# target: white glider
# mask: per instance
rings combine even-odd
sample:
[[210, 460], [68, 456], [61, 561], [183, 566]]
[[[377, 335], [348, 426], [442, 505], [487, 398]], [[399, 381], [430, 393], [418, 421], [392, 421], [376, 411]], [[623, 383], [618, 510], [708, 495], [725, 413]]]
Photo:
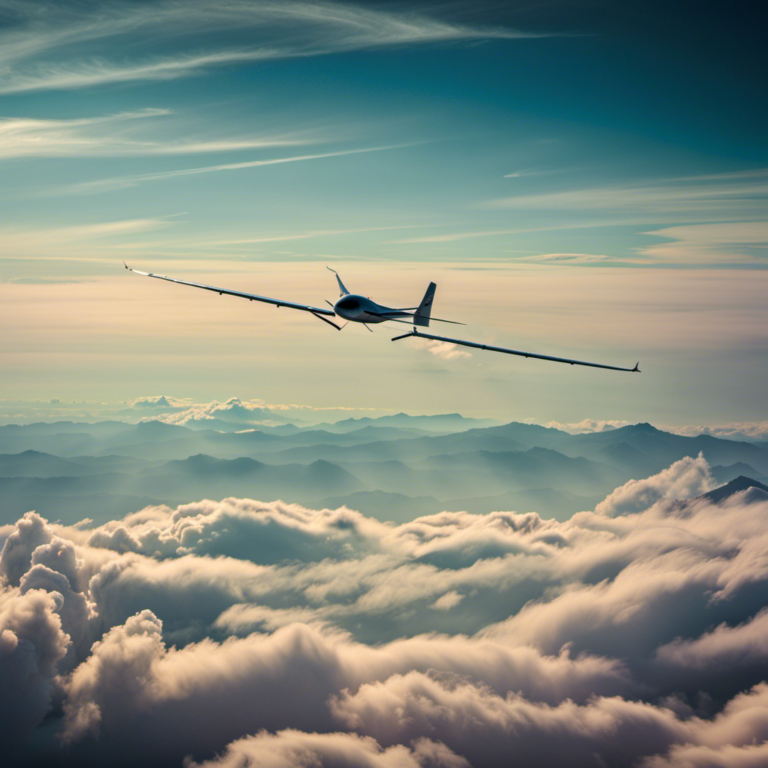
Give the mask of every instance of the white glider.
[[619, 371], [640, 372], [639, 363], [633, 368], [626, 368], [520, 351], [426, 333], [417, 329], [429, 327], [430, 321], [464, 325], [459, 322], [430, 317], [436, 286], [434, 282], [430, 283], [423, 298], [417, 307], [393, 308], [381, 305], [364, 296], [350, 293], [335, 270], [327, 268], [335, 274], [341, 297], [333, 304], [327, 302], [332, 309], [327, 309], [183, 280], [133, 269], [124, 263], [125, 268], [133, 273], [214, 292], [223, 295], [229, 295], [307, 312], [339, 330], [344, 328], [328, 318], [339, 317], [348, 322], [360, 323], [366, 325], [385, 322], [398, 322], [413, 325], [413, 330], [391, 339], [393, 341], [413, 337], [444, 342], [490, 351], [536, 359]]

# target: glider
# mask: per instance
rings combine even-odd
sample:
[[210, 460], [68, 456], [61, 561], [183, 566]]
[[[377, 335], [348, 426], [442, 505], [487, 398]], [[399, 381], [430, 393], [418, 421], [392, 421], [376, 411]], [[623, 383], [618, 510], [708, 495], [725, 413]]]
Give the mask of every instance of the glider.
[[436, 288], [434, 281], [430, 283], [423, 298], [417, 307], [394, 308], [381, 305], [364, 296], [350, 293], [336, 271], [328, 267], [335, 275], [341, 295], [335, 303], [327, 302], [331, 309], [302, 304], [188, 281], [133, 269], [123, 262], [126, 269], [140, 275], [210, 291], [222, 295], [229, 295], [306, 312], [341, 331], [345, 324], [341, 326], [329, 318], [339, 317], [348, 322], [360, 323], [366, 325], [385, 322], [399, 322], [414, 326], [409, 332], [392, 338], [393, 341], [414, 337], [529, 358], [618, 371], [639, 372], [639, 363], [632, 369], [516, 350], [431, 334], [418, 329], [429, 327], [430, 321], [460, 325], [464, 324], [430, 316]]

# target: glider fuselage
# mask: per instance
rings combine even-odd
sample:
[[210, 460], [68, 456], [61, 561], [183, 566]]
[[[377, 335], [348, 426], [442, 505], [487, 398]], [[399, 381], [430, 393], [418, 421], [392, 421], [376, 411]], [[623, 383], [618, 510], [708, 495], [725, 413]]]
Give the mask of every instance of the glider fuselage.
[[371, 324], [383, 322], [394, 318], [407, 317], [408, 313], [378, 304], [369, 298], [355, 294], [346, 294], [337, 300], [333, 308], [336, 315], [348, 321]]

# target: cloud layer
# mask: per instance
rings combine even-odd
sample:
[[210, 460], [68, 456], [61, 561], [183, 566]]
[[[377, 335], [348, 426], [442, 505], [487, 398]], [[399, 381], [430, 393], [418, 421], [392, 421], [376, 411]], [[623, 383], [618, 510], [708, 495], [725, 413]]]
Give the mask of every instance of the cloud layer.
[[[92, 7], [46, 2], [33, 10], [14, 0], [2, 0], [0, 10], [5, 10], [12, 23], [0, 35], [0, 65], [6, 69], [0, 94], [56, 89], [69, 89], [135, 81], [168, 80], [200, 74], [216, 67], [290, 57], [302, 57], [404, 44], [535, 36], [502, 28], [479, 28], [412, 13], [399, 13], [344, 3], [264, 2], [254, 3], [231, 0], [215, 3], [166, 1], [139, 5], [109, 1]], [[117, 61], [110, 55], [115, 41], [130, 35], [140, 37], [139, 53], [127, 61]], [[226, 32], [231, 39], [226, 46], [210, 44]], [[157, 41], [164, 41], [163, 52], [157, 52]], [[88, 49], [90, 56], [72, 54]]]
[[701, 494], [713, 485], [706, 462], [689, 458], [642, 482], [627, 483], [592, 511], [560, 523], [531, 513], [442, 513], [398, 526], [380, 523], [349, 509], [321, 510], [243, 499], [198, 502], [177, 508], [151, 507], [97, 528], [57, 526], [32, 513], [0, 530], [2, 586], [0, 597], [0, 708], [4, 742], [19, 764], [130, 764], [230, 766], [496, 766], [501, 754], [515, 754], [518, 765], [565, 764], [575, 766], [760, 765], [765, 761], [768, 732], [768, 644], [764, 643], [768, 589], [768, 495], [751, 488], [716, 503]]

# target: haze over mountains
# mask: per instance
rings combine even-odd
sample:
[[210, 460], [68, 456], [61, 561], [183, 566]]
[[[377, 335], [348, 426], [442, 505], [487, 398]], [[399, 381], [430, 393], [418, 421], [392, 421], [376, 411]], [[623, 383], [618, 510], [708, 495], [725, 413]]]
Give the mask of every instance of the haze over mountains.
[[768, 443], [673, 434], [643, 423], [595, 433], [579, 434], [518, 422], [501, 425], [453, 415], [420, 417], [399, 414], [377, 418], [346, 419], [333, 424], [305, 427], [289, 424], [236, 431], [215, 429], [220, 420], [185, 426], [152, 419], [135, 424], [117, 421], [91, 423], [59, 422], [0, 426], [0, 522], [9, 522], [30, 509], [70, 525], [86, 517], [100, 523], [150, 504], [176, 505], [204, 498], [219, 499], [232, 496], [302, 503], [315, 508], [346, 506], [383, 521], [402, 522], [444, 510], [484, 513], [496, 510], [534, 511], [563, 521], [579, 510], [589, 509], [622, 483], [652, 475], [685, 457], [704, 456], [716, 481], [724, 483], [741, 476], [768, 483]]
[[[766, 516], [768, 509], [768, 443], [669, 433], [645, 423], [577, 434], [533, 424], [400, 415], [309, 425], [283, 423], [240, 429], [216, 416], [174, 424], [164, 420], [35, 423], [0, 426], [0, 733], [13, 765], [207, 766], [262, 765], [327, 766], [498, 768], [500, 755], [516, 754], [521, 766], [740, 766], [765, 764], [768, 687]], [[711, 762], [694, 761], [704, 749]]]
[[[415, 768], [499, 768], [512, 753], [521, 768], [566, 764], [575, 768], [677, 768], [681, 766], [741, 768], [766, 765], [768, 713], [768, 562], [768, 486], [741, 476], [718, 488], [706, 459], [685, 457], [650, 477], [618, 486], [594, 507], [560, 523], [529, 512], [443, 512], [391, 526], [350, 509], [319, 509], [247, 498], [196, 501], [176, 508], [150, 507], [97, 524], [60, 525], [30, 512], [0, 527], [0, 734], [7, 764], [29, 768], [68, 766], [231, 768], [235, 766]], [[81, 459], [34, 452], [4, 456], [6, 470], [84, 470], [75, 480], [99, 480], [106, 488], [113, 473], [99, 471], [122, 462], [125, 476], [184, 490], [183, 482], [233, 483], [254, 473], [255, 460], [203, 456], [152, 462], [110, 455]], [[544, 459], [553, 477], [558, 467], [585, 472], [587, 482], [607, 482], [606, 464], [544, 448], [488, 452], [490, 467], [506, 467], [522, 456], [528, 472]], [[308, 464], [258, 465], [253, 482], [288, 483], [282, 472], [294, 473], [311, 488], [318, 473], [345, 483], [344, 469], [318, 461]], [[640, 424], [622, 436], [650, 447], [668, 438]], [[459, 460], [460, 454], [437, 453], [429, 461]], [[734, 446], [707, 444], [727, 457]]]

